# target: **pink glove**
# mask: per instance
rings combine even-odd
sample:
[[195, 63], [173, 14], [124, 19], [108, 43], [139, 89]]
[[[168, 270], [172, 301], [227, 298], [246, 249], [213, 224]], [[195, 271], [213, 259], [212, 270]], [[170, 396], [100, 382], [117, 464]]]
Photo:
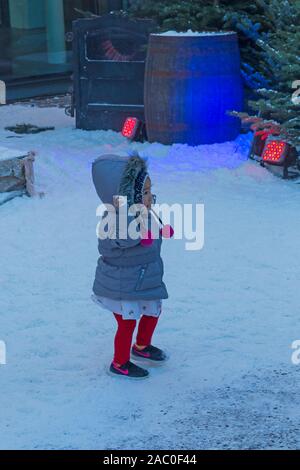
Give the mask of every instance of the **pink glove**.
[[172, 226], [168, 224], [167, 224], [163, 226], [164, 227], [160, 229], [160, 233], [163, 238], [172, 238], [174, 234], [174, 230]]

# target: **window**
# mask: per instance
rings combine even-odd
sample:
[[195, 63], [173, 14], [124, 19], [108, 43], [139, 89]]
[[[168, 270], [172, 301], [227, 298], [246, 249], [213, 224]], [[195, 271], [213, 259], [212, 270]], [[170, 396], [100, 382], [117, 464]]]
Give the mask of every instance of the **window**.
[[86, 39], [86, 56], [88, 60], [121, 62], [136, 61], [145, 61], [146, 51], [145, 35], [131, 30], [128, 31], [119, 27], [117, 28], [112, 26], [89, 32]]
[[113, 9], [122, 8], [122, 1], [118, 0], [0, 0], [0, 80], [8, 81], [12, 79], [38, 76], [52, 74], [71, 72], [72, 50], [72, 44], [66, 41], [66, 33], [72, 30], [72, 21], [83, 16], [82, 12], [89, 12], [103, 14]]

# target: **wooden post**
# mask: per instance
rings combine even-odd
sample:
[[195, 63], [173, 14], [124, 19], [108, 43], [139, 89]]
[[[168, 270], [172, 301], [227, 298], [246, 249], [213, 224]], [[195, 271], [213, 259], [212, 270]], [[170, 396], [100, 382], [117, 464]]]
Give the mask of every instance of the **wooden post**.
[[30, 152], [24, 155], [20, 155], [20, 152], [15, 151], [6, 148], [0, 147], [0, 192], [1, 194], [0, 203], [6, 202], [16, 196], [19, 196], [25, 194], [32, 197], [36, 195], [34, 184], [34, 174], [33, 163], [35, 159], [35, 155], [34, 152]]

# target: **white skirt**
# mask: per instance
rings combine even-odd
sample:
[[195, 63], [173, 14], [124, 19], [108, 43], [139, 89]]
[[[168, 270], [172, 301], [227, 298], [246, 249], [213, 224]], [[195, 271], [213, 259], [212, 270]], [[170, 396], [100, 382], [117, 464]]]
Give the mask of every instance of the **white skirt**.
[[118, 314], [122, 315], [122, 319], [133, 319], [138, 320], [143, 315], [158, 317], [160, 316], [162, 308], [162, 299], [154, 300], [116, 300], [105, 297], [92, 294], [91, 297], [94, 302], [105, 309]]

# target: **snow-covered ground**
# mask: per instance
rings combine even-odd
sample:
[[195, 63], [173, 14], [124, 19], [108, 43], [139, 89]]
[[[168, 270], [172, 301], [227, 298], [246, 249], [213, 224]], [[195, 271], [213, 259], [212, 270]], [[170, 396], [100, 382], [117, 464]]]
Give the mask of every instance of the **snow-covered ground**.
[[[246, 160], [250, 136], [239, 137], [236, 142], [191, 148], [185, 145], [129, 144], [120, 134], [109, 131], [84, 131], [74, 129], [74, 120], [64, 115], [63, 109], [44, 109], [33, 107], [8, 106], [0, 108], [0, 145], [23, 150], [37, 150], [36, 168], [37, 190], [46, 192], [44, 198], [18, 198], [0, 207], [0, 340], [6, 341], [8, 365], [0, 366], [0, 449], [153, 449], [296, 448], [300, 446], [299, 367], [291, 363], [291, 343], [300, 337], [299, 283], [300, 186], [277, 178], [254, 162]], [[161, 202], [205, 203], [205, 245], [201, 251], [185, 251], [185, 240], [166, 240], [163, 244], [165, 279], [171, 297], [165, 303], [152, 343], [168, 350], [172, 358], [164, 367], [151, 369], [151, 378], [138, 383], [110, 377], [104, 372], [112, 357], [115, 318], [92, 302], [90, 296], [97, 259], [96, 218], [97, 197], [91, 181], [91, 163], [100, 153], [114, 152], [125, 155], [129, 147], [138, 149], [143, 156], [148, 156], [155, 192]], [[55, 125], [55, 131], [15, 138], [3, 127], [23, 121], [41, 125]]]

